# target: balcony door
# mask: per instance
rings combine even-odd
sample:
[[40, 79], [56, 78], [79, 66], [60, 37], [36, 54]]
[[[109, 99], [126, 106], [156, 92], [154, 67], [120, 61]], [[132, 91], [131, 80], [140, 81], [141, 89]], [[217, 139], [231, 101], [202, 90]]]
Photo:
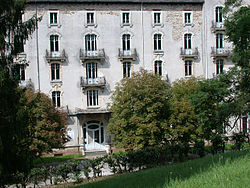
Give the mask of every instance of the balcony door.
[[123, 51], [123, 55], [128, 56], [132, 55], [131, 54], [130, 47], [130, 35], [128, 34], [124, 34], [122, 37], [122, 41]]
[[97, 43], [96, 38], [98, 37], [94, 34], [89, 34], [85, 36], [85, 47], [87, 54], [87, 56], [97, 56]]
[[188, 34], [190, 33], [184, 35], [184, 51], [185, 55], [191, 55], [192, 53], [192, 34]]
[[98, 74], [97, 76], [98, 70], [97, 71], [98, 67], [97, 63], [93, 62], [89, 62], [91, 63], [86, 63], [86, 75], [87, 83], [90, 84], [97, 84], [98, 82]]

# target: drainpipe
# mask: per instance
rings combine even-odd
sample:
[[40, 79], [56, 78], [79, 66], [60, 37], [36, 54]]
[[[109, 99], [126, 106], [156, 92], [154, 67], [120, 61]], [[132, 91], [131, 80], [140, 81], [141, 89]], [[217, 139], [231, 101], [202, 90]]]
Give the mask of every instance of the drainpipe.
[[144, 25], [143, 21], [144, 23], [143, 16], [143, 1], [141, 1], [141, 23], [142, 37], [142, 68], [146, 68], [144, 66]]
[[203, 36], [202, 41], [203, 39], [202, 43], [203, 47], [203, 61], [205, 61], [205, 79], [208, 79], [208, 62], [207, 47], [207, 23], [208, 25], [207, 21], [207, 17], [206, 14], [207, 16], [206, 11], [207, 13], [206, 6], [206, 1], [203, 5], [204, 10], [203, 11]]
[[39, 59], [39, 52], [38, 37], [38, 22], [37, 20], [38, 16], [37, 5], [37, 1], [35, 1], [36, 15], [35, 13], [36, 17], [35, 16], [36, 20], [36, 45], [37, 59], [37, 72], [38, 86], [38, 90], [40, 93], [40, 74]]

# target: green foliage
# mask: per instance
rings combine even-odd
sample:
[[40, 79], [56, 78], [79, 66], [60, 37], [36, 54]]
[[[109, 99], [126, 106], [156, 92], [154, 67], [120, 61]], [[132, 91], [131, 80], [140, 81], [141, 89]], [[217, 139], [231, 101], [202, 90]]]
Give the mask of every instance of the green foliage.
[[[22, 118], [22, 123], [28, 125], [29, 133], [29, 139], [24, 139], [24, 144], [29, 144], [29, 152], [33, 153], [33, 156], [41, 156], [42, 153], [46, 153], [51, 152], [53, 148], [58, 148], [62, 147], [64, 143], [68, 140], [66, 132], [67, 117], [65, 113], [55, 108], [51, 102], [50, 98], [44, 94], [40, 93], [35, 93], [30, 90], [26, 90], [24, 97], [21, 99], [21, 103], [23, 103], [24, 109], [20, 109], [17, 116]], [[25, 119], [22, 117], [26, 117]]]
[[63, 162], [67, 161], [71, 159], [80, 158], [84, 158], [84, 155], [78, 154], [76, 155], [67, 155], [59, 156], [45, 157], [41, 157], [37, 158], [32, 162], [37, 165], [40, 164], [40, 165], [43, 164], [51, 163], [56, 162]]
[[101, 157], [97, 158], [94, 159], [90, 160], [89, 159], [90, 167], [92, 170], [94, 178], [96, 178], [98, 175], [98, 177], [102, 175], [101, 172], [103, 171], [101, 170], [103, 167], [103, 158]]
[[209, 79], [207, 80], [199, 81], [199, 86], [196, 90], [194, 94], [191, 98], [193, 106], [194, 106], [195, 112], [198, 117], [200, 129], [202, 134], [201, 133], [201, 138], [209, 140], [215, 135], [222, 134], [224, 129], [223, 128], [224, 123], [228, 122], [229, 118], [232, 114], [229, 108], [230, 106], [227, 100], [229, 100], [228, 98], [231, 94], [229, 89], [228, 89], [231, 85], [225, 82], [221, 81], [217, 79]]
[[0, 186], [10, 181], [11, 174], [18, 172], [18, 174], [27, 174], [31, 167], [30, 159], [26, 157], [29, 156], [28, 152], [28, 145], [24, 146], [23, 141], [29, 137], [27, 125], [20, 123], [19, 112], [20, 108], [23, 108], [19, 101], [23, 94], [22, 90], [18, 89], [18, 82], [16, 78], [11, 76], [11, 70], [14, 64], [13, 59], [17, 53], [21, 52], [22, 45], [24, 42], [35, 29], [36, 18], [34, 17], [22, 23], [22, 16], [25, 4], [25, 0], [1, 0], [0, 7], [0, 83], [0, 153]]
[[233, 149], [239, 150], [242, 149], [243, 145], [243, 144], [245, 141], [246, 137], [245, 133], [239, 132], [241, 133], [234, 133], [232, 138], [232, 142], [233, 140], [235, 143]]
[[112, 178], [108, 178], [104, 180], [79, 186], [73, 186], [77, 188], [79, 187], [90, 188], [110, 188], [125, 187], [129, 188], [133, 187], [144, 188], [180, 188], [203, 187], [207, 188], [216, 187], [249, 187], [249, 150], [245, 151], [225, 153], [184, 162], [171, 165], [165, 165], [165, 166], [148, 169], [134, 173], [125, 174], [121, 176], [116, 176]]
[[225, 20], [226, 34], [229, 41], [233, 43], [234, 47], [233, 53], [232, 60], [235, 64], [235, 65], [240, 67], [240, 88], [242, 92], [244, 92], [249, 95], [250, 91], [249, 87], [250, 75], [250, 62], [249, 64], [250, 56], [250, 46], [249, 42], [250, 30], [250, 8], [249, 4], [245, 6], [241, 6], [242, 4], [242, 0], [227, 0], [225, 3], [224, 14]]
[[194, 141], [195, 140], [199, 130], [197, 115], [196, 115], [194, 110], [195, 110], [191, 102], [190, 98], [194, 93], [199, 86], [198, 80], [194, 78], [193, 78], [186, 80], [182, 79], [175, 82], [171, 88], [171, 96], [169, 101], [171, 114], [170, 113], [169, 124], [170, 125], [169, 130], [173, 144], [179, 144], [183, 147], [187, 149], [185, 153], [186, 155], [188, 151], [188, 148], [184, 146], [190, 145], [189, 144], [189, 143]]
[[137, 148], [142, 148], [159, 144], [163, 141], [166, 131], [167, 119], [169, 115], [168, 105], [169, 87], [159, 76], [148, 72], [145, 70], [141, 70], [137, 73], [134, 73], [131, 78], [124, 78], [116, 87], [112, 97], [112, 104], [109, 110], [112, 112], [112, 116], [109, 122], [108, 129], [109, 133], [114, 134], [114, 138], [116, 146], [130, 149]]

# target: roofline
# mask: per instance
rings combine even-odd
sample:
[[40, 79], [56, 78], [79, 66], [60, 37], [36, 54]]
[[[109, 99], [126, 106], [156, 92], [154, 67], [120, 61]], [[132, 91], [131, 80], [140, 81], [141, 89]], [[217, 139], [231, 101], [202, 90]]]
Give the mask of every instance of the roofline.
[[203, 4], [205, 0], [27, 0], [27, 3], [31, 4], [34, 3], [125, 3], [142, 4], [140, 3], [147, 4]]

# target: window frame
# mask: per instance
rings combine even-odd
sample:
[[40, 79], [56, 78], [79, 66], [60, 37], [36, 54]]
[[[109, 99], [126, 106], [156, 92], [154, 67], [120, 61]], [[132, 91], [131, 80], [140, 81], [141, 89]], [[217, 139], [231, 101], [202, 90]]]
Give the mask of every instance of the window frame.
[[[53, 52], [56, 53], [60, 51], [60, 36], [57, 34], [51, 34], [49, 38], [50, 43], [49, 47], [50, 45], [50, 52], [53, 53]], [[57, 39], [55, 38], [52, 40], [51, 38], [53, 37], [57, 37]]]
[[[216, 6], [215, 9], [215, 23], [223, 23], [223, 17], [222, 12], [223, 6]], [[219, 10], [221, 11], [216, 11]]]
[[[60, 17], [59, 10], [49, 10], [48, 19], [48, 26], [51, 27], [56, 26], [60, 27], [61, 26], [60, 23]], [[56, 23], [53, 21], [52, 23], [51, 16], [52, 14], [56, 14]]]
[[[98, 47], [97, 49], [97, 40], [98, 36], [94, 33], [89, 33], [84, 36], [85, 44], [85, 51], [93, 52], [97, 51]], [[89, 35], [89, 39], [87, 38]], [[90, 37], [95, 36], [92, 38]]]
[[224, 69], [224, 59], [217, 59], [216, 62], [216, 75], [222, 74]]
[[[159, 10], [153, 10], [152, 13], [152, 26], [154, 27], [158, 26], [163, 27], [164, 26], [163, 21], [163, 12]], [[156, 23], [156, 17], [157, 17], [157, 21], [158, 20]], [[159, 16], [155, 16], [158, 15], [159, 15]]]
[[153, 51], [157, 53], [158, 52], [163, 52], [163, 34], [159, 33], [155, 33], [153, 36]]
[[[85, 27], [89, 27], [94, 26], [92, 27], [97, 27], [96, 14], [96, 12], [94, 11], [86, 11], [85, 18]], [[93, 19], [90, 19], [94, 22], [89, 22], [89, 20], [88, 15], [92, 15], [93, 13]]]
[[51, 75], [50, 73], [50, 78], [51, 82], [56, 82], [61, 81], [61, 64], [57, 62], [52, 62], [50, 65], [50, 71]]
[[125, 51], [131, 51], [131, 34], [127, 33], [126, 33], [122, 35], [122, 50]]
[[[193, 26], [193, 11], [184, 11], [183, 14], [183, 22], [184, 26]], [[187, 22], [186, 18], [186, 14], [187, 15], [190, 14], [190, 22]]]
[[61, 95], [62, 92], [60, 91], [52, 91], [51, 97], [52, 95], [52, 101], [53, 105], [57, 108], [60, 108], [62, 106]]
[[132, 62], [128, 61], [124, 61], [123, 63], [122, 61], [122, 68], [123, 78], [131, 78], [132, 72]]
[[[131, 12], [129, 11], [122, 11], [121, 14], [121, 27], [127, 26], [132, 27], [132, 19]], [[126, 20], [128, 20], [128, 22], [125, 22], [124, 20], [124, 15], [126, 14], [127, 15], [128, 13], [128, 18], [125, 19]]]
[[223, 49], [224, 47], [224, 34], [222, 33], [216, 33], [216, 49]]
[[98, 78], [98, 63], [96, 62], [87, 62], [86, 65], [86, 79], [94, 79]]
[[154, 63], [154, 73], [159, 75], [162, 76], [163, 74], [162, 75], [163, 71], [163, 61], [161, 60], [155, 60]]
[[24, 64], [15, 64], [14, 66], [14, 70], [15, 74], [13, 75], [16, 75], [18, 77], [18, 81], [20, 82], [25, 81], [26, 77], [25, 71], [26, 67], [26, 65]]
[[184, 48], [185, 50], [189, 50], [192, 49], [192, 35], [193, 37], [192, 33], [185, 33], [184, 36]]
[[95, 108], [99, 107], [99, 90], [93, 89], [89, 89], [91, 90], [87, 90], [87, 108]]
[[184, 64], [185, 62], [184, 66], [185, 70], [184, 68], [185, 77], [191, 77], [193, 74], [193, 61], [191, 60], [185, 60]]

